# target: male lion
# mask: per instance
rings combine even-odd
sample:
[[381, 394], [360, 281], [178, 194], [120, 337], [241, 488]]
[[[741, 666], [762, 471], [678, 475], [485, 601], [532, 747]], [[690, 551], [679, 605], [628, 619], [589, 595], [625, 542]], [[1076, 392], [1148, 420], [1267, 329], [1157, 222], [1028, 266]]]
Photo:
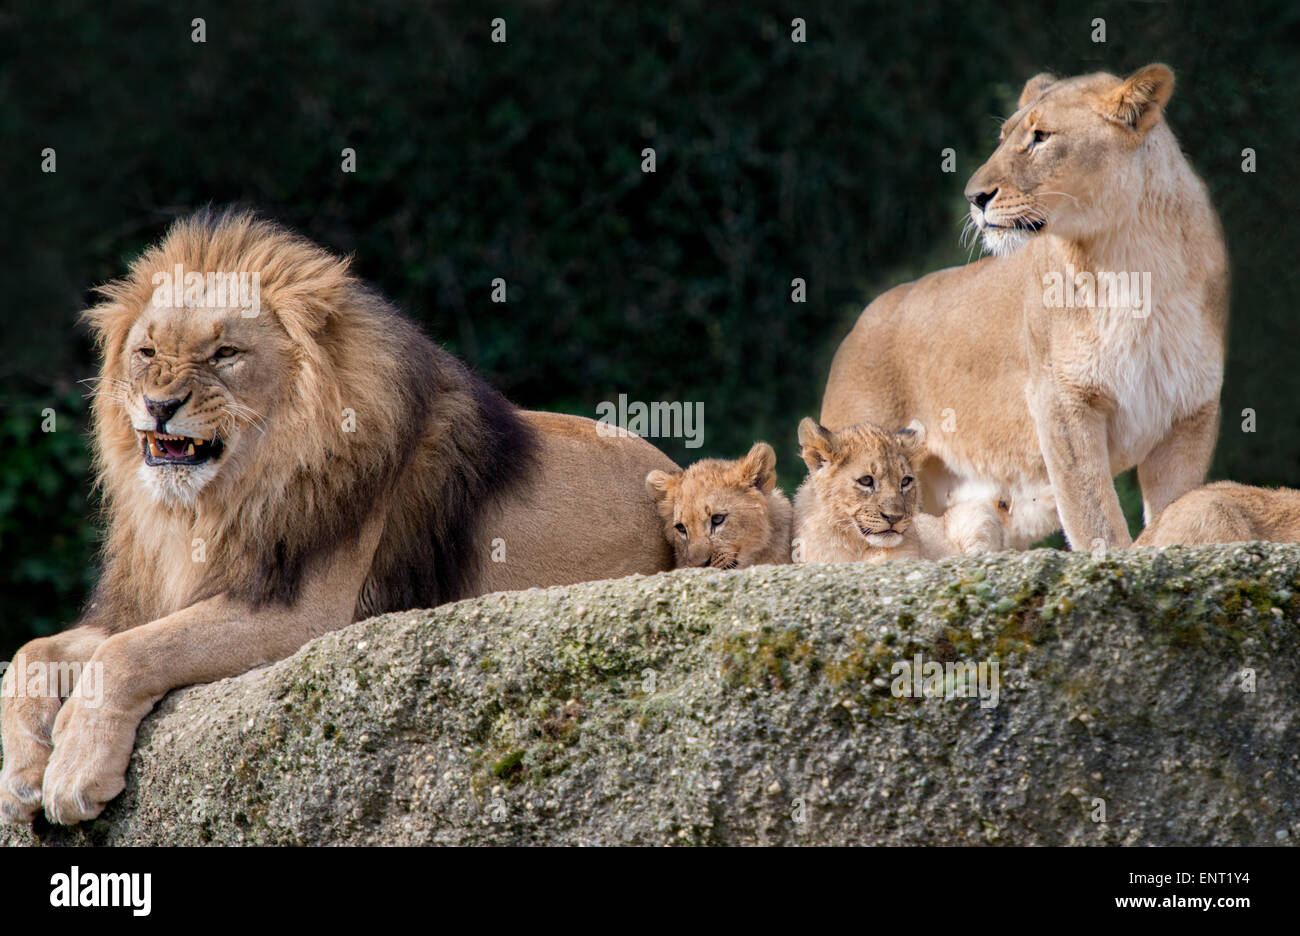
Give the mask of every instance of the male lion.
[[1168, 67], [1155, 63], [1123, 79], [1102, 73], [1060, 80], [1041, 74], [1025, 84], [1016, 112], [1003, 123], [999, 146], [965, 186], [972, 218], [993, 258], [932, 274], [888, 291], [870, 304], [836, 354], [824, 396], [821, 421], [833, 429], [864, 421], [896, 425], [915, 416], [932, 428], [928, 460], [922, 468], [931, 512], [953, 502], [1009, 493], [1015, 505], [1008, 545], [1024, 547], [1062, 525], [1072, 548], [1126, 547], [1130, 540], [1112, 476], [1137, 464], [1147, 520], [1204, 479], [1217, 433], [1227, 317], [1228, 273], [1220, 226], [1203, 184], [1187, 163], [1162, 115], [1175, 81]]
[[[226, 677], [283, 658], [317, 635], [381, 612], [432, 605], [483, 593], [672, 569], [672, 554], [642, 483], [648, 470], [676, 468], [669, 458], [638, 437], [599, 436], [591, 419], [518, 411], [349, 273], [348, 264], [297, 235], [245, 213], [202, 213], [181, 222], [134, 263], [127, 278], [102, 287], [104, 302], [86, 313], [102, 352], [102, 376], [93, 405], [97, 467], [108, 519], [104, 572], [81, 621], [62, 634], [29, 642], [16, 657], [30, 667], [83, 661], [102, 665], [101, 706], [37, 683], [15, 694], [16, 666], [5, 674], [0, 818], [28, 822], [42, 805], [50, 821], [67, 824], [92, 818], [122, 789], [138, 723], [171, 688]], [[258, 274], [261, 306], [240, 304], [244, 291], [220, 295], [189, 283], [200, 272]], [[178, 276], [172, 296], [161, 293], [170, 275]]]

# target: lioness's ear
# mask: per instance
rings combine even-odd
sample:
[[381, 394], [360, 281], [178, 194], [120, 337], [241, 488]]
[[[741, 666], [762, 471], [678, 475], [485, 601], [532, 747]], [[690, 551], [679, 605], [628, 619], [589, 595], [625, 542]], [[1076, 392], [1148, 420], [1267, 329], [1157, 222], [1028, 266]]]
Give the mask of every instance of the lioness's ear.
[[1151, 64], [1139, 69], [1127, 78], [1120, 87], [1105, 96], [1102, 103], [1104, 116], [1144, 135], [1159, 121], [1164, 108], [1172, 94], [1174, 83], [1174, 74], [1168, 66], [1161, 64]]
[[902, 448], [905, 455], [910, 459], [915, 457], [923, 451], [926, 437], [926, 430], [920, 420], [915, 419], [906, 427], [896, 431], [895, 436]]
[[1028, 103], [1036, 98], [1051, 85], [1058, 80], [1056, 76], [1050, 73], [1044, 72], [1034, 76], [1025, 84], [1017, 104], [1017, 110], [1024, 108]]
[[818, 470], [830, 461], [834, 446], [834, 438], [831, 432], [811, 418], [804, 418], [798, 426], [798, 438], [801, 448], [801, 456], [812, 472]]
[[737, 473], [743, 484], [755, 487], [765, 495], [771, 492], [776, 482], [775, 462], [776, 458], [773, 448], [767, 442], [756, 442], [748, 453], [740, 462]]
[[660, 470], [653, 470], [646, 475], [645, 484], [647, 492], [656, 502], [662, 502], [669, 498], [677, 480], [682, 475], [681, 471], [670, 473]]

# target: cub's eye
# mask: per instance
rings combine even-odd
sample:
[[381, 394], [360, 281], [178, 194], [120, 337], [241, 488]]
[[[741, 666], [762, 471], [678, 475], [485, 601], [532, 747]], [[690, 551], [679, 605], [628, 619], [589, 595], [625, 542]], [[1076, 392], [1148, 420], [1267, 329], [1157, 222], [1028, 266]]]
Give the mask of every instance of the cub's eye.
[[1034, 143], [1043, 143], [1052, 135], [1051, 132], [1040, 129], [1034, 130], [1033, 139]]
[[871, 476], [864, 476], [857, 479], [857, 484], [869, 490], [874, 489], [874, 478]]
[[137, 349], [137, 353], [146, 358], [150, 358], [154, 357], [156, 352], [154, 348], [148, 347], [142, 347]]
[[901, 489], [905, 490], [911, 486], [914, 480], [914, 478], [910, 476], [905, 476], [901, 481], [900, 485]]
[[687, 529], [683, 523], [676, 523], [675, 526], [676, 531], [683, 536], [687, 535]]
[[711, 525], [715, 528], [721, 525], [725, 521], [727, 514], [714, 514], [711, 518]]

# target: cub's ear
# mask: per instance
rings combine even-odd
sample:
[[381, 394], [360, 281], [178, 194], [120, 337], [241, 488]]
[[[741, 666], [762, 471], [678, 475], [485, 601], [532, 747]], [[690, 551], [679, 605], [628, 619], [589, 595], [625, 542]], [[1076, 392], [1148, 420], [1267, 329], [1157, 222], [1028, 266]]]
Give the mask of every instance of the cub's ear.
[[776, 473], [775, 468], [776, 456], [772, 446], [765, 442], [756, 442], [746, 456], [741, 460], [737, 469], [737, 474], [743, 485], [755, 487], [765, 495], [771, 492], [776, 482]]
[[1103, 116], [1144, 136], [1158, 122], [1174, 88], [1174, 74], [1168, 66], [1156, 63], [1145, 66], [1132, 73], [1118, 88], [1104, 96], [1102, 100]]
[[671, 473], [660, 470], [653, 470], [645, 477], [645, 486], [648, 494], [658, 503], [669, 500], [675, 491], [678, 481], [683, 473], [679, 470]]
[[925, 448], [926, 430], [921, 420], [913, 419], [908, 426], [895, 432], [895, 436], [902, 448], [905, 455], [910, 459], [915, 457], [923, 452]]
[[1028, 103], [1035, 99], [1044, 91], [1058, 80], [1056, 76], [1050, 73], [1044, 72], [1034, 76], [1025, 84], [1017, 104], [1017, 110], [1024, 108]]
[[834, 434], [811, 418], [804, 418], [800, 423], [798, 429], [798, 438], [801, 448], [801, 456], [811, 471], [816, 471], [830, 462], [834, 449]]

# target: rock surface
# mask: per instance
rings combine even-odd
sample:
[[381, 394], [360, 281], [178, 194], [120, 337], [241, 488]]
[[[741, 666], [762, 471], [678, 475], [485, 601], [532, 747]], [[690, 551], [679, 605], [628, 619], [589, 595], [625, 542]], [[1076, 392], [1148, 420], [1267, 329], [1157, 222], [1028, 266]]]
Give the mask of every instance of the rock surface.
[[[315, 641], [284, 662], [232, 679], [172, 692], [141, 727], [126, 790], [97, 821], [75, 828], [0, 828], [2, 844], [1280, 844], [1300, 839], [1300, 546], [1237, 545], [1091, 556], [1046, 550], [928, 563], [768, 567], [732, 572], [698, 570], [502, 595], [370, 619]], [[897, 697], [894, 664], [921, 660], [998, 663], [998, 699]]]

